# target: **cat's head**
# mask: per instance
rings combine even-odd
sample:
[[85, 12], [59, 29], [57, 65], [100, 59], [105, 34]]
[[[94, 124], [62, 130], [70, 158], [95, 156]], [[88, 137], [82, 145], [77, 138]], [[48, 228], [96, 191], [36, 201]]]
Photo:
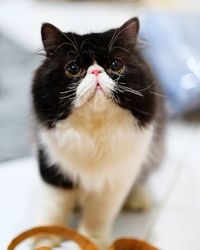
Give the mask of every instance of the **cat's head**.
[[64, 33], [54, 26], [47, 23], [43, 24], [41, 32], [43, 44], [46, 54], [46, 59], [43, 64], [36, 73], [32, 90], [34, 106], [36, 114], [40, 121], [49, 127], [53, 126], [60, 120], [64, 119], [76, 109], [86, 106], [99, 112], [104, 107], [104, 103], [108, 102], [112, 102], [124, 109], [129, 110], [142, 126], [149, 123], [154, 114], [155, 108], [155, 97], [152, 92], [153, 88], [153, 80], [150, 72], [137, 49], [138, 45], [138, 40], [139, 22], [137, 18], [132, 18], [120, 27], [101, 33], [93, 33], [84, 35], [80, 35], [73, 33]]

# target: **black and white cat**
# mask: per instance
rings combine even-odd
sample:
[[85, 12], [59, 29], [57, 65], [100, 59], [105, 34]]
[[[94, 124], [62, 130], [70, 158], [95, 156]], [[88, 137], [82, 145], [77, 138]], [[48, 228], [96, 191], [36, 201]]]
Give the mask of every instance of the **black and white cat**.
[[[159, 164], [162, 157], [163, 140], [163, 107], [162, 102], [157, 94], [159, 92], [154, 79], [138, 48], [138, 38], [139, 22], [137, 18], [132, 18], [119, 28], [110, 30], [103, 33], [94, 33], [83, 35], [72, 33], [64, 33], [51, 24], [45, 23], [42, 27], [42, 39], [46, 53], [46, 58], [43, 64], [36, 72], [32, 88], [33, 106], [35, 115], [38, 149], [38, 155], [40, 171], [43, 183], [41, 204], [37, 224], [65, 224], [75, 204], [79, 203], [82, 208], [82, 216], [79, 227], [80, 232], [99, 244], [103, 249], [108, 243], [113, 222], [124, 203], [131, 209], [142, 209], [148, 206], [147, 197], [143, 193], [144, 185], [142, 179], [147, 176], [151, 169]], [[50, 238], [49, 244], [56, 244], [56, 239]]]

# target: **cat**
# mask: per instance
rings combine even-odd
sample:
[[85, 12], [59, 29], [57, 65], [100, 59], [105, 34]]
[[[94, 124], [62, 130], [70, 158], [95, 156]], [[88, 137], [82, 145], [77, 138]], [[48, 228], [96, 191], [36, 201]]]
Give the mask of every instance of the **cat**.
[[[43, 23], [41, 30], [42, 41], [46, 54], [46, 58], [35, 74], [32, 87], [33, 110], [36, 127], [39, 168], [42, 182], [41, 199], [37, 220], [37, 224], [47, 224], [65, 225], [75, 205], [79, 203], [82, 208], [82, 214], [79, 226], [79, 232], [93, 240], [102, 249], [108, 245], [113, 223], [124, 203], [130, 209], [140, 210], [148, 207], [148, 196], [145, 196], [145, 186], [144, 181], [154, 167], [158, 166], [162, 160], [164, 143], [164, 114], [163, 101], [159, 94], [159, 89], [148, 65], [142, 57], [139, 44], [139, 19], [135, 17], [124, 23], [121, 27], [101, 33], [93, 33], [81, 35], [70, 32], [64, 33], [50, 23]], [[46, 240], [50, 246], [58, 243], [56, 237]], [[43, 239], [38, 238], [34, 243], [40, 246]]]

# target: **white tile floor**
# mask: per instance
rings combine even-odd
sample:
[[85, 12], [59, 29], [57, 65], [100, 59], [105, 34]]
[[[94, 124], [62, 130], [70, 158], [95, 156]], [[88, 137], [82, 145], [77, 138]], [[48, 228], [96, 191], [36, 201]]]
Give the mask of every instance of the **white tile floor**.
[[[200, 136], [200, 127], [196, 125], [190, 125], [176, 122], [169, 125], [167, 131], [167, 152], [165, 161], [160, 169], [151, 178], [150, 183], [154, 199], [154, 203], [151, 210], [145, 213], [137, 214], [127, 213], [123, 212], [118, 218], [115, 225], [113, 235], [113, 239], [122, 236], [128, 236], [135, 237], [147, 240], [161, 249], [168, 250], [200, 250], [200, 239], [199, 235], [200, 227], [200, 173], [199, 160]], [[1, 199], [0, 214], [0, 232], [1, 236], [0, 249], [5, 249], [8, 242], [11, 237], [30, 226], [37, 206], [37, 190], [38, 175], [35, 159], [23, 159], [3, 164], [0, 168], [0, 195]]]

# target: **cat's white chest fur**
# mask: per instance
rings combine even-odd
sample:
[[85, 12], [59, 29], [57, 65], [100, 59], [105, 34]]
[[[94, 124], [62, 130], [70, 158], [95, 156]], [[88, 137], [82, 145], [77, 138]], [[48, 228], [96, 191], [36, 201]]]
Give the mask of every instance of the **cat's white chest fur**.
[[65, 172], [75, 180], [79, 182], [85, 189], [100, 189], [105, 183], [109, 183], [110, 185], [122, 175], [126, 175], [131, 178], [135, 178], [138, 174], [142, 163], [146, 158], [149, 145], [151, 141], [153, 131], [152, 126], [141, 130], [137, 125], [132, 115], [127, 111], [122, 109], [113, 103], [109, 101], [102, 110], [93, 110], [87, 105], [77, 110], [73, 113], [65, 120], [58, 122], [55, 129], [49, 130], [41, 130], [41, 140], [45, 145], [52, 163], [57, 163], [60, 167], [60, 171]]

